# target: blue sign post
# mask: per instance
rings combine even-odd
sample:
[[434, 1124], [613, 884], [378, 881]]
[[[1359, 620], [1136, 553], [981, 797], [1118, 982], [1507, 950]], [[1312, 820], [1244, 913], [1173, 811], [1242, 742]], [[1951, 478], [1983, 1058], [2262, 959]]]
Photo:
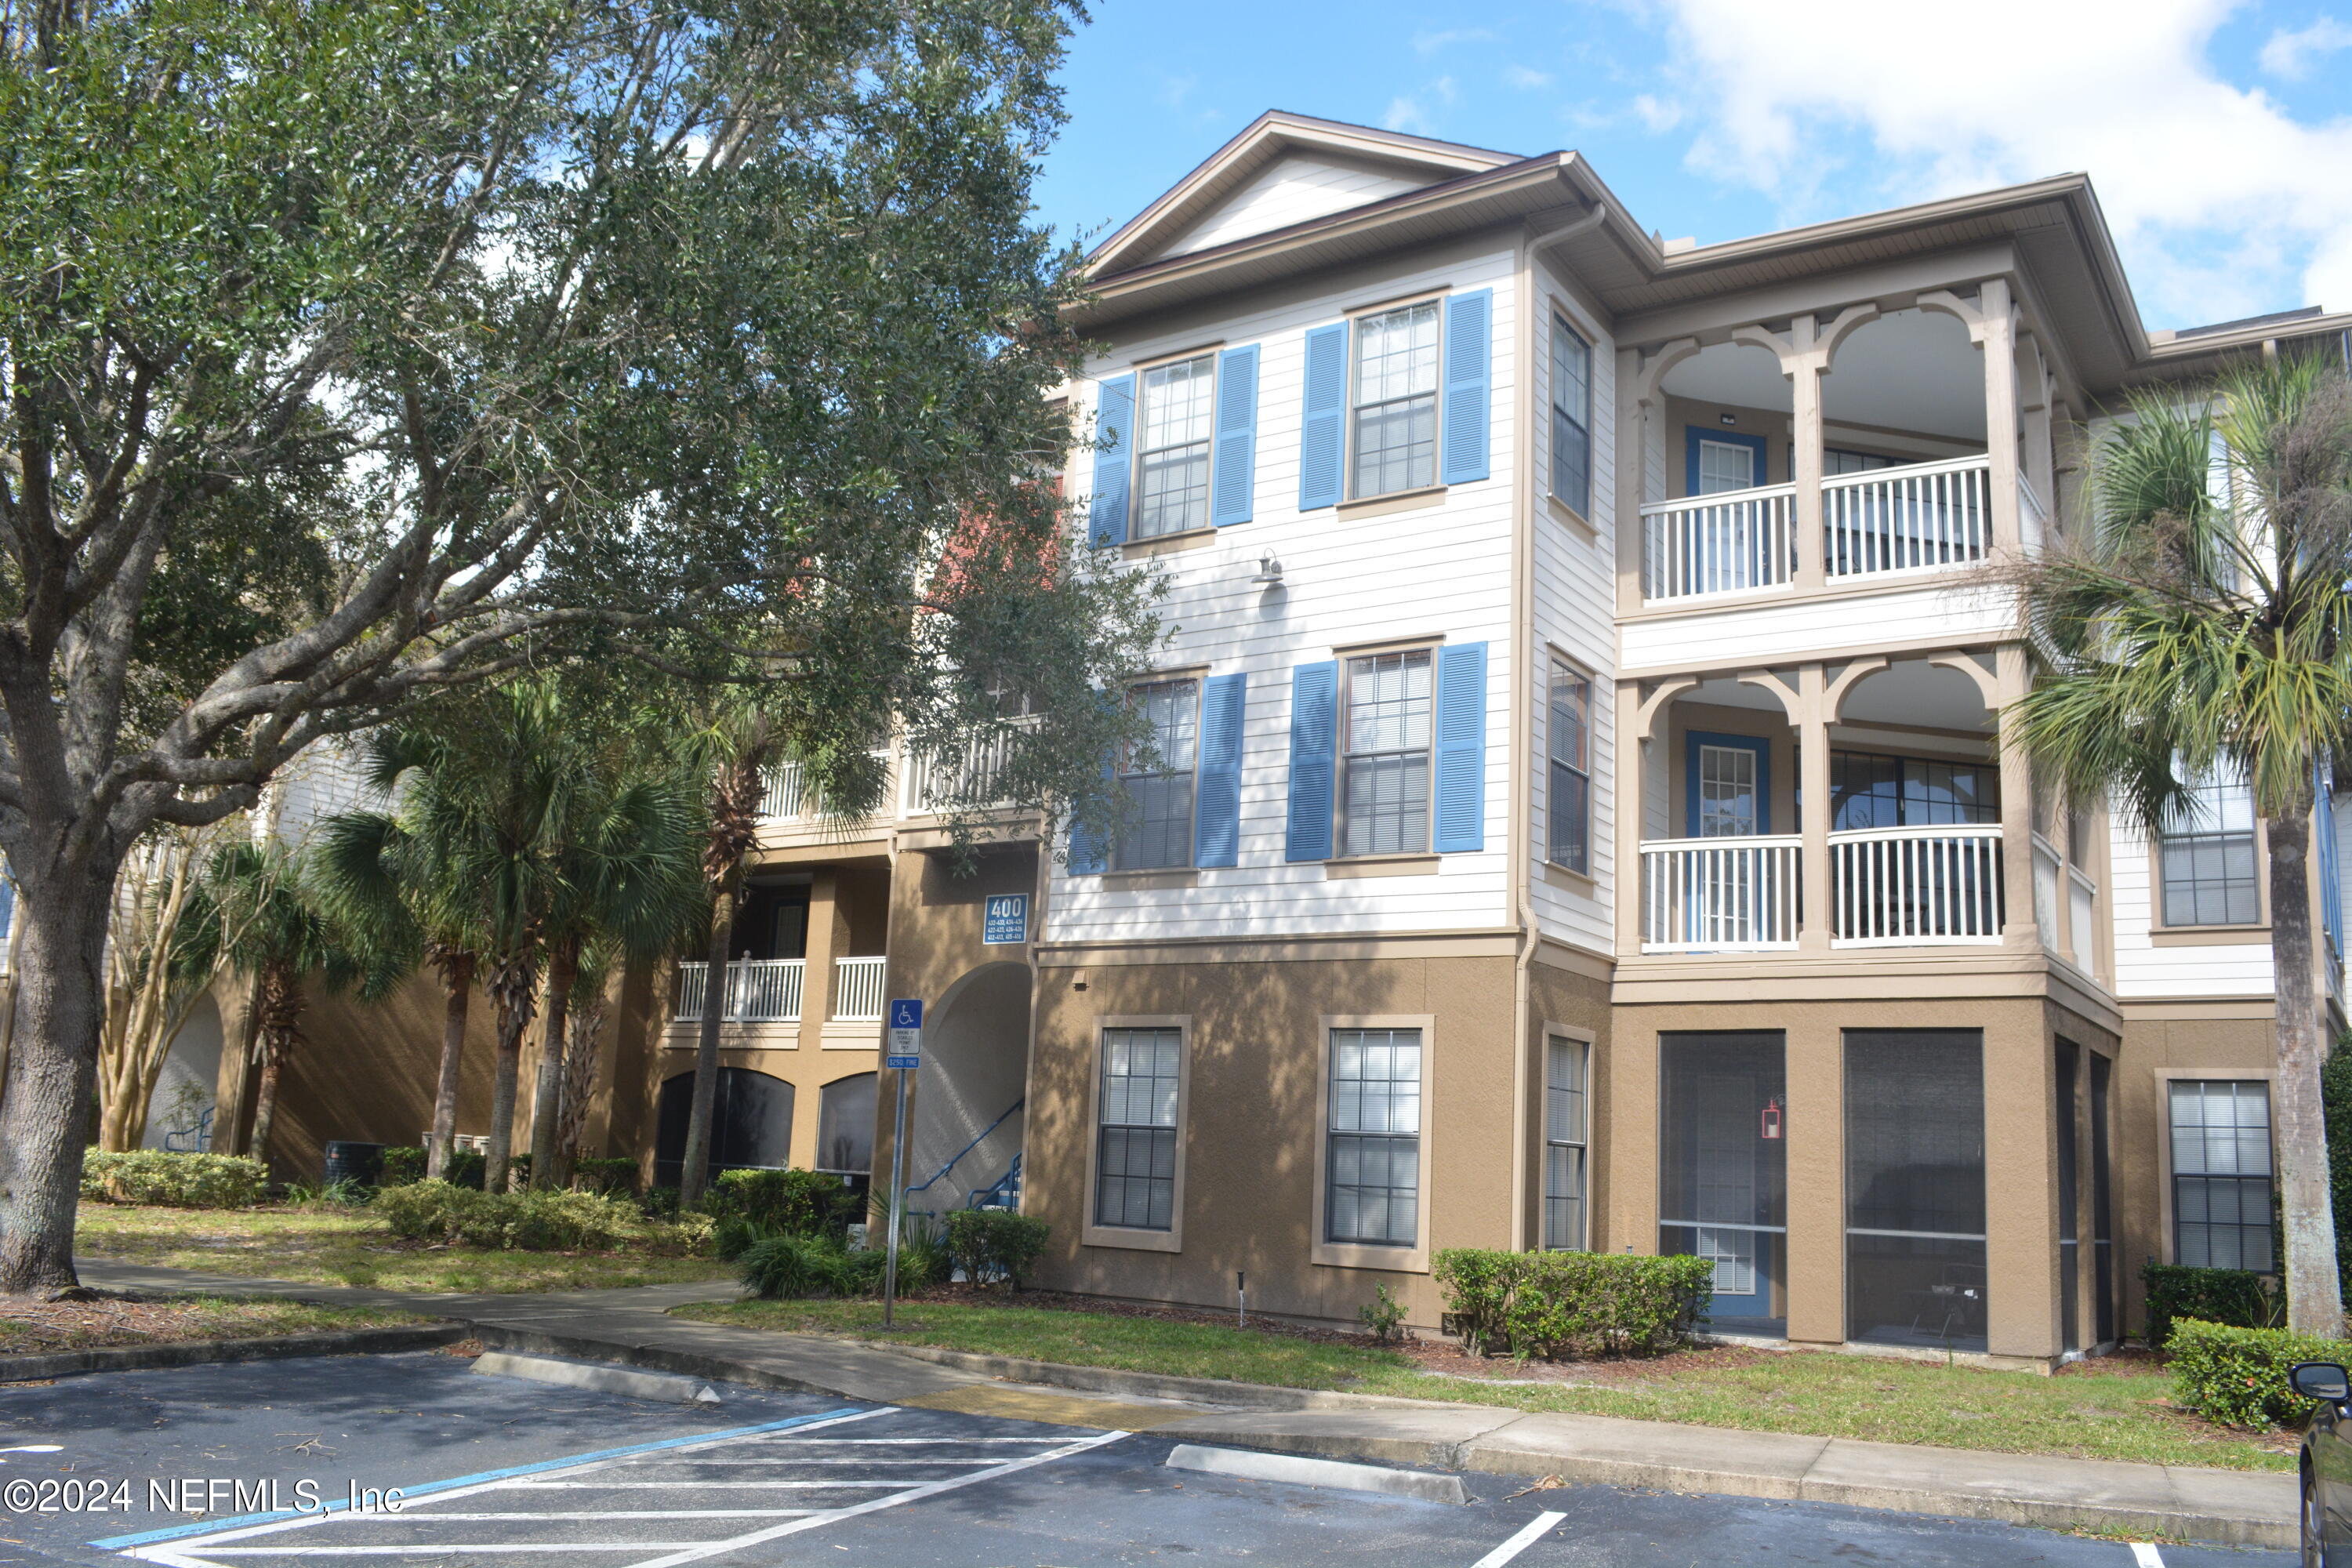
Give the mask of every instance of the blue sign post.
[[897, 1100], [886, 1274], [884, 1329], [893, 1327], [896, 1285], [902, 1224], [907, 1125], [907, 1076], [919, 1068], [924, 1002], [915, 998], [890, 999], [887, 1010], [887, 1037], [886, 1065], [897, 1072]]
[[1024, 892], [988, 896], [984, 908], [982, 942], [989, 945], [1026, 943], [1028, 937], [1030, 895]]

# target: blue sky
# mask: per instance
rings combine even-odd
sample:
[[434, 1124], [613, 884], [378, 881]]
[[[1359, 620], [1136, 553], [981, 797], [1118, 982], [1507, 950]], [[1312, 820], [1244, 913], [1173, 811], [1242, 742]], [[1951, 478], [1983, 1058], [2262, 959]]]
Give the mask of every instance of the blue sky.
[[2352, 3], [2231, 5], [2223, 0], [1982, 0], [1969, 7], [1906, 7], [1866, 0], [1570, 0], [1444, 13], [1379, 0], [1162, 5], [1101, 0], [1063, 72], [1071, 124], [1045, 161], [1041, 211], [1061, 232], [1104, 231], [1131, 216], [1265, 108], [1279, 108], [1522, 153], [1578, 149], [1645, 225], [1706, 242], [2071, 170], [2091, 174], [2150, 327], [2184, 326], [2308, 303], [2352, 309]]

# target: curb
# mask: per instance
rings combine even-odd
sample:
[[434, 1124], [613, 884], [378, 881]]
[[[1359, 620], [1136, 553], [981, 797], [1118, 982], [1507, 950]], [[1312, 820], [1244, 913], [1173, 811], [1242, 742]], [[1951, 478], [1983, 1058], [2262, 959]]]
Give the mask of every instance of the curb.
[[541, 1355], [589, 1359], [704, 1380], [776, 1391], [852, 1398], [840, 1388], [771, 1372], [726, 1357], [669, 1349], [666, 1347], [524, 1328], [482, 1321], [467, 1321], [468, 1333], [492, 1349]]
[[414, 1327], [346, 1331], [315, 1334], [110, 1347], [38, 1355], [0, 1357], [0, 1383], [34, 1381], [89, 1373], [163, 1368], [244, 1361], [351, 1354], [391, 1353], [434, 1348], [470, 1337], [470, 1329], [459, 1321]]
[[1447, 1402], [1417, 1400], [1153, 1373], [1028, 1360], [927, 1346], [850, 1339], [842, 1342], [894, 1353], [1001, 1380], [1045, 1384], [1110, 1394], [1166, 1399], [1238, 1408], [1282, 1411], [1339, 1409], [1387, 1409], [1461, 1408]]
[[670, 1403], [716, 1405], [723, 1402], [716, 1391], [701, 1379], [651, 1372], [490, 1350], [475, 1360], [470, 1370], [475, 1374], [505, 1376], [638, 1399]]
[[1170, 1468], [1234, 1478], [1381, 1494], [1456, 1505], [1466, 1504], [1471, 1496], [1459, 1475], [1416, 1471], [1258, 1451], [1179, 1444], [1163, 1463]]

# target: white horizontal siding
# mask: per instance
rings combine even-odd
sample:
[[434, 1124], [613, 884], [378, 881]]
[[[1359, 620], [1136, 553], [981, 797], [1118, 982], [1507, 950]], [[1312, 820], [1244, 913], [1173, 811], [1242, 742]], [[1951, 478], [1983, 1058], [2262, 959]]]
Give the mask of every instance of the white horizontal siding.
[[2120, 997], [2147, 999], [2223, 996], [2270, 996], [2273, 979], [2271, 949], [2267, 943], [2156, 947], [2150, 939], [2155, 912], [2150, 855], [2145, 840], [2119, 817], [2111, 828], [2110, 884], [2104, 891], [2114, 911], [2116, 962], [2115, 990]]
[[1370, 170], [1306, 157], [1283, 157], [1217, 206], [1160, 253], [1167, 256], [1181, 255], [1298, 223], [1417, 189], [1429, 182], [1405, 179]]
[[308, 840], [325, 817], [351, 811], [386, 809], [386, 798], [364, 784], [357, 748], [331, 742], [316, 744], [289, 763], [271, 783], [257, 830], [297, 847]]
[[[1606, 525], [1615, 490], [1616, 347], [1601, 322], [1580, 307], [1549, 268], [1537, 268], [1538, 310], [1534, 336], [1535, 421], [1529, 435], [1536, 494], [1548, 493], [1551, 470], [1550, 315], [1557, 311], [1591, 344], [1591, 491], [1588, 515], [1598, 526], [1591, 535], [1559, 520], [1538, 500], [1534, 524], [1533, 640], [1529, 668], [1535, 730], [1529, 752], [1531, 764], [1530, 895], [1538, 925], [1548, 935], [1599, 952], [1609, 952], [1614, 942], [1611, 900], [1620, 882], [1615, 860], [1615, 667], [1613, 529]], [[1564, 652], [1593, 676], [1591, 755], [1591, 872], [1596, 887], [1590, 892], [1548, 880], [1541, 868], [1549, 845], [1549, 672], [1552, 647]]]
[[1893, 641], [1914, 643], [1928, 639], [1965, 644], [2017, 636], [2013, 598], [2000, 588], [1947, 582], [1864, 595], [1798, 601], [1783, 596], [1769, 597], [1745, 607], [1627, 622], [1620, 628], [1622, 668], [1644, 673], [1732, 660], [1764, 662]]
[[[1171, 632], [1161, 666], [1248, 673], [1237, 866], [1200, 871], [1196, 888], [1165, 890], [1118, 889], [1098, 877], [1071, 877], [1056, 863], [1048, 918], [1048, 941], [1066, 942], [1493, 928], [1507, 924], [1510, 682], [1522, 678], [1510, 646], [1510, 521], [1515, 437], [1514, 347], [1517, 327], [1511, 251], [1433, 268], [1351, 280], [1346, 293], [1262, 310], [1239, 309], [1213, 329], [1229, 345], [1261, 345], [1254, 521], [1223, 529], [1212, 545], [1157, 558], [1171, 586], [1160, 611]], [[1286, 864], [1291, 670], [1349, 645], [1423, 634], [1452, 643], [1488, 643], [1484, 851], [1443, 856], [1437, 875], [1327, 880], [1322, 863]], [[1297, 509], [1304, 342], [1307, 329], [1340, 319], [1343, 304], [1436, 286], [1494, 289], [1489, 479], [1454, 488], [1431, 508], [1343, 521], [1330, 508], [1302, 515]], [[1088, 366], [1090, 378], [1118, 374], [1131, 363], [1202, 340], [1197, 319], [1177, 334], [1131, 342]], [[1266, 552], [1282, 560], [1286, 584], [1272, 594], [1249, 581]], [[1080, 453], [1073, 488], [1091, 492], [1092, 458]], [[1078, 394], [1090, 402], [1097, 384], [1089, 379]]]

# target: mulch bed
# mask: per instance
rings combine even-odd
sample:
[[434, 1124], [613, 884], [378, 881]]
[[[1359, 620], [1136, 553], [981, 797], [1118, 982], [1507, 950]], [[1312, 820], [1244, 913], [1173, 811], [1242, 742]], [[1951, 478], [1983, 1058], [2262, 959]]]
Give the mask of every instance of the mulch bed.
[[0, 1353], [34, 1354], [63, 1350], [219, 1338], [221, 1308], [148, 1300], [126, 1293], [81, 1291], [73, 1299], [50, 1300], [37, 1297], [0, 1297]]

